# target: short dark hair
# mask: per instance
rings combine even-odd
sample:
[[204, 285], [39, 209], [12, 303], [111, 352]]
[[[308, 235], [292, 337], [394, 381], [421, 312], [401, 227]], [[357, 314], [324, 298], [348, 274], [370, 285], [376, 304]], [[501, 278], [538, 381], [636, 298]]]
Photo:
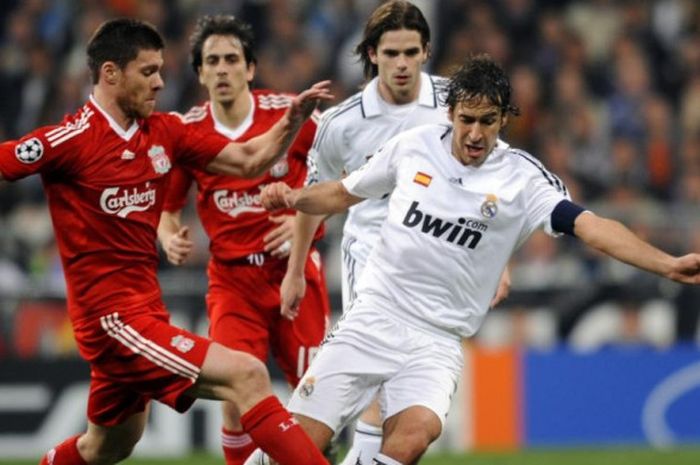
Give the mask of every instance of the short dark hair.
[[499, 107], [504, 115], [508, 113], [515, 115], [520, 113], [519, 108], [511, 102], [512, 87], [504, 70], [487, 54], [480, 54], [469, 56], [459, 69], [454, 72], [450, 78], [447, 86], [444, 101], [449, 108], [453, 109], [461, 102], [477, 102], [485, 97], [494, 105]]
[[382, 35], [388, 31], [404, 29], [416, 31], [420, 33], [422, 46], [427, 49], [430, 39], [430, 28], [420, 9], [408, 1], [400, 0], [393, 0], [383, 4], [374, 10], [367, 22], [365, 27], [362, 41], [356, 46], [355, 51], [363, 64], [364, 75], [369, 80], [378, 74], [378, 66], [372, 63], [369, 56], [369, 48], [376, 50]]
[[129, 62], [135, 59], [141, 50], [163, 50], [165, 41], [155, 27], [148, 22], [131, 18], [118, 18], [103, 22], [94, 33], [87, 45], [87, 61], [92, 76], [93, 84], [98, 84], [100, 69], [105, 62], [112, 61], [121, 69], [125, 68]]
[[242, 46], [247, 66], [257, 61], [253, 50], [254, 44], [254, 36], [253, 31], [250, 25], [237, 18], [232, 15], [207, 15], [199, 18], [194, 31], [190, 37], [190, 59], [192, 67], [195, 73], [199, 73], [199, 70], [202, 65], [202, 51], [204, 43], [208, 37], [215, 35], [234, 36], [239, 40]]

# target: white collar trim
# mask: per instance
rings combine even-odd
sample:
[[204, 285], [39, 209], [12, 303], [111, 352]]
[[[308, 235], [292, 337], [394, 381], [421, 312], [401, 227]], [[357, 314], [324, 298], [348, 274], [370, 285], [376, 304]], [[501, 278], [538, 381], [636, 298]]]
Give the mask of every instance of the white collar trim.
[[116, 134], [126, 141], [129, 141], [139, 129], [139, 125], [136, 121], [132, 122], [132, 125], [125, 131], [98, 103], [92, 94], [88, 97], [90, 101], [97, 110], [104, 116], [107, 121], [109, 125]]
[[212, 107], [211, 102], [208, 103], [209, 111], [214, 122], [214, 127], [216, 131], [232, 140], [236, 140], [246, 132], [253, 124], [253, 116], [255, 112], [256, 106], [255, 100], [252, 95], [249, 95], [251, 102], [250, 110], [240, 125], [233, 129], [228, 127], [217, 119]]
[[[379, 78], [375, 77], [366, 85], [362, 92], [361, 103], [364, 118], [382, 115], [380, 101], [381, 97], [378, 90]], [[418, 99], [418, 104], [424, 106], [434, 108], [438, 106], [437, 98], [433, 80], [431, 76], [424, 72], [420, 72], [420, 89]]]

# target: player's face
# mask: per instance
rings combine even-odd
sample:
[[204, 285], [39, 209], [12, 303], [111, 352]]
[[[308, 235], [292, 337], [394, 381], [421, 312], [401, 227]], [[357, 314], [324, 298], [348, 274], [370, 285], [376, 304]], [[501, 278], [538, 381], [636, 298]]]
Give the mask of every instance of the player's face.
[[211, 35], [205, 41], [202, 48], [202, 65], [199, 71], [199, 82], [207, 88], [211, 100], [221, 103], [233, 102], [239, 97], [248, 93], [248, 83], [253, 80], [255, 68], [254, 64], [246, 64], [243, 46], [238, 38], [232, 35]]
[[372, 63], [378, 66], [378, 72], [380, 92], [383, 98], [394, 104], [403, 104], [412, 102], [418, 98], [420, 86], [420, 74], [422, 66], [428, 58], [428, 49], [422, 45], [420, 33], [414, 30], [402, 29], [387, 31], [381, 36], [376, 49], [367, 50]]
[[164, 83], [160, 72], [163, 65], [162, 50], [141, 50], [135, 59], [131, 61], [121, 70], [116, 71], [120, 74], [117, 82], [118, 88], [117, 103], [126, 116], [133, 118], [146, 118], [154, 111], [156, 103], [156, 95], [163, 87]]
[[477, 102], [460, 101], [454, 108], [449, 110], [449, 116], [454, 128], [452, 147], [452, 153], [463, 165], [479, 166], [484, 162], [496, 145], [499, 132], [505, 125], [507, 121], [507, 116], [503, 114], [499, 106], [493, 104], [485, 97]]

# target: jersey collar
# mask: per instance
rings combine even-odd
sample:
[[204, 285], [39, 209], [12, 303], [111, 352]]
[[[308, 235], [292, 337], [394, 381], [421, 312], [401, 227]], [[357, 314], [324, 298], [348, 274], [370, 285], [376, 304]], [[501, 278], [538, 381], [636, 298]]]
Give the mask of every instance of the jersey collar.
[[256, 101], [251, 92], [249, 96], [251, 103], [250, 110], [240, 125], [233, 129], [228, 127], [217, 119], [212, 107], [211, 102], [208, 102], [208, 109], [214, 123], [214, 128], [216, 131], [232, 140], [236, 140], [246, 132], [253, 124], [253, 118], [256, 108]]
[[[362, 92], [361, 99], [361, 105], [362, 113], [364, 118], [369, 118], [381, 115], [381, 107], [379, 99], [381, 99], [378, 88], [379, 77], [375, 77], [366, 85]], [[437, 94], [432, 76], [422, 71], [420, 77], [421, 82], [418, 100], [419, 105], [431, 108], [435, 108], [440, 104], [437, 100]]]
[[128, 141], [132, 138], [139, 128], [138, 124], [135, 120], [132, 124], [126, 131], [102, 108], [97, 102], [92, 94], [89, 97], [90, 104], [104, 117], [113, 131], [120, 137], [126, 141]]

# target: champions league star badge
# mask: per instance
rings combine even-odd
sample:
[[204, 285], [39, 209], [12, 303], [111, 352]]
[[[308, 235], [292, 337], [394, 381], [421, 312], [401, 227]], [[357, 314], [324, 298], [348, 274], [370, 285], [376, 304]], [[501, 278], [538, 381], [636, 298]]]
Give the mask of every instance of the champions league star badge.
[[498, 204], [497, 206], [498, 199], [496, 195], [492, 194], [487, 194], [486, 199], [482, 204], [480, 210], [482, 215], [487, 218], [492, 218], [496, 216], [498, 212]]
[[270, 175], [276, 178], [280, 178], [284, 176], [288, 173], [289, 169], [288, 160], [286, 154], [270, 169]]
[[151, 160], [154, 169], [156, 173], [161, 174], [166, 174], [171, 168], [171, 164], [169, 159], [167, 156], [163, 147], [158, 145], [154, 145], [147, 152], [148, 156]]

